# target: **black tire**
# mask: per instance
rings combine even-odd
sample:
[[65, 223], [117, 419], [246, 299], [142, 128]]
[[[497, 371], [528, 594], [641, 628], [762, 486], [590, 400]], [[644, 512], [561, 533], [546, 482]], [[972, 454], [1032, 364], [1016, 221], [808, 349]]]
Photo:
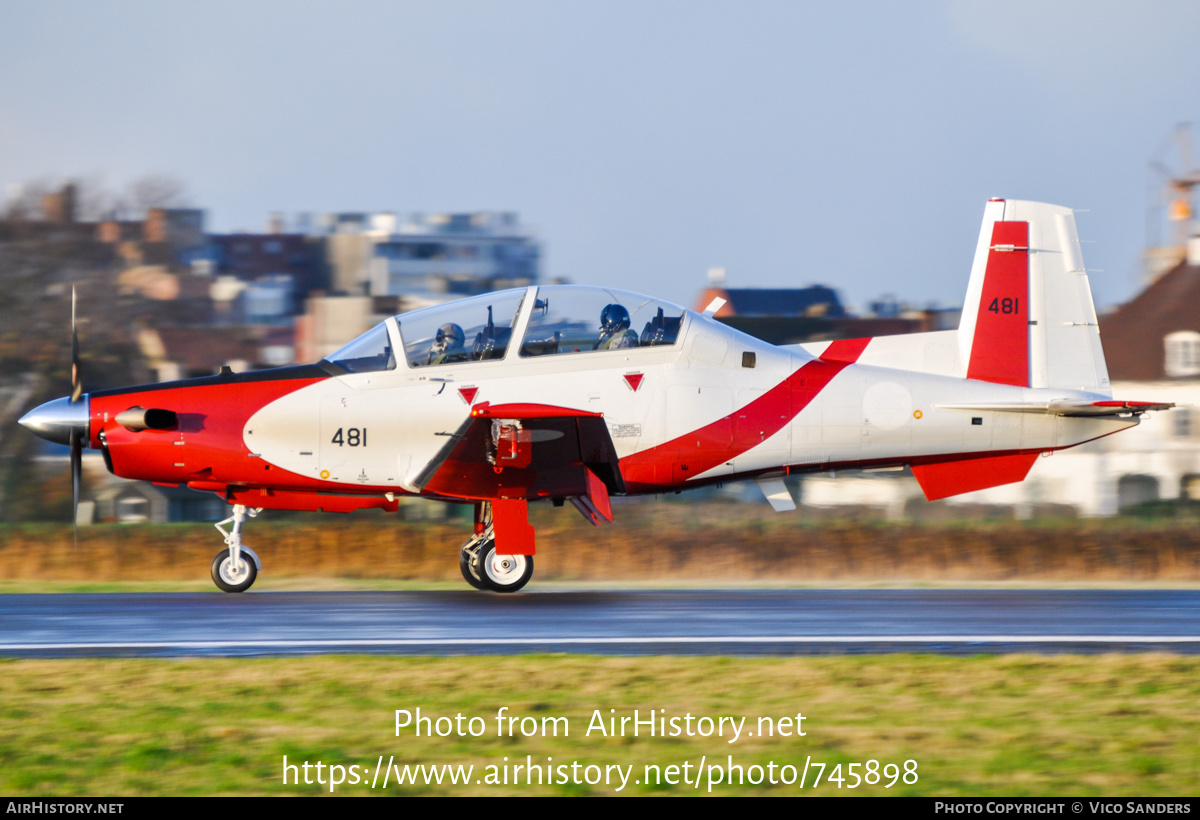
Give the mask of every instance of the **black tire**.
[[471, 565], [471, 557], [469, 553], [464, 550], [460, 551], [460, 570], [467, 583], [477, 590], [485, 590], [489, 589], [480, 578], [477, 573], [477, 568]]
[[478, 568], [480, 580], [485, 584], [488, 590], [505, 593], [515, 592], [523, 588], [532, 577], [534, 567], [533, 556], [496, 555], [494, 539], [480, 546]]
[[229, 548], [218, 553], [211, 564], [211, 577], [218, 588], [227, 593], [240, 593], [250, 588], [256, 580], [257, 574], [257, 567], [253, 559], [243, 550], [241, 559], [247, 570], [244, 579], [237, 581], [230, 573], [232, 562]]

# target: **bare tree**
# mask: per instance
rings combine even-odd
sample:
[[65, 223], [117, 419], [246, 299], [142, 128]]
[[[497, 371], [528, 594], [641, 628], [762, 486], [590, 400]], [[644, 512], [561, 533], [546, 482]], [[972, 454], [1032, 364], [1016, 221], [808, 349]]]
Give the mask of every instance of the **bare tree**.
[[40, 178], [9, 186], [4, 215], [6, 219], [16, 221], [41, 219], [43, 215], [43, 196], [52, 191], [53, 187], [49, 180]]
[[154, 208], [187, 207], [186, 185], [179, 178], [164, 174], [150, 174], [135, 180], [128, 186], [125, 201], [129, 209], [135, 213], [141, 215]]
[[72, 181], [76, 188], [76, 214], [79, 221], [94, 222], [118, 215], [120, 210], [119, 198], [107, 185], [102, 174], [89, 174], [75, 177]]

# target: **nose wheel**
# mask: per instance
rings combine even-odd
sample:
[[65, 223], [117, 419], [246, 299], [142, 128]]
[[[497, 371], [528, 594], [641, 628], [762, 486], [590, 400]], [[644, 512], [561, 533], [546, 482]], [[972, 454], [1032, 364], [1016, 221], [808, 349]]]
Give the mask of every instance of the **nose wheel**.
[[[250, 509], [238, 503], [234, 508], [234, 515], [214, 525], [222, 535], [227, 548], [216, 555], [211, 566], [211, 577], [218, 588], [227, 593], [238, 593], [249, 589], [255, 581], [261, 564], [256, 554], [241, 543], [240, 530], [247, 517], [256, 517], [262, 509]], [[231, 532], [224, 531], [223, 525], [231, 523], [233, 524]]]
[[257, 567], [249, 556], [243, 555], [238, 563], [234, 563], [230, 550], [226, 549], [218, 553], [214, 559], [211, 568], [211, 575], [216, 586], [224, 592], [233, 593], [243, 592], [252, 586], [257, 576]]

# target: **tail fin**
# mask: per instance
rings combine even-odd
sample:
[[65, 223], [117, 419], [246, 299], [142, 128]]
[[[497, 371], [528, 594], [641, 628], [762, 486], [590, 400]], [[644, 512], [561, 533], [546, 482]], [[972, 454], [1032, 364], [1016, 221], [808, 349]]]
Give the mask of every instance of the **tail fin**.
[[987, 203], [958, 334], [959, 347], [967, 378], [1019, 386], [1068, 388], [1110, 394], [1109, 381], [1098, 329], [1098, 324], [1071, 209], [1028, 201], [992, 200]]

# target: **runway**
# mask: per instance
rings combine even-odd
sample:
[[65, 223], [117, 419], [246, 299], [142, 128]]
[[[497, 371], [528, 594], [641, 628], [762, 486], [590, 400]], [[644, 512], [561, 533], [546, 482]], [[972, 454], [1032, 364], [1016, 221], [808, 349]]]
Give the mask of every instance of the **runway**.
[[513, 595], [460, 592], [274, 592], [227, 595], [212, 593], [0, 595], [0, 657], [235, 656], [347, 653], [462, 655], [533, 652], [584, 652], [614, 654], [804, 654], [911, 651], [956, 654], [1016, 652], [1200, 651], [1200, 591], [1016, 590], [675, 590], [667, 591], [534, 591]]

